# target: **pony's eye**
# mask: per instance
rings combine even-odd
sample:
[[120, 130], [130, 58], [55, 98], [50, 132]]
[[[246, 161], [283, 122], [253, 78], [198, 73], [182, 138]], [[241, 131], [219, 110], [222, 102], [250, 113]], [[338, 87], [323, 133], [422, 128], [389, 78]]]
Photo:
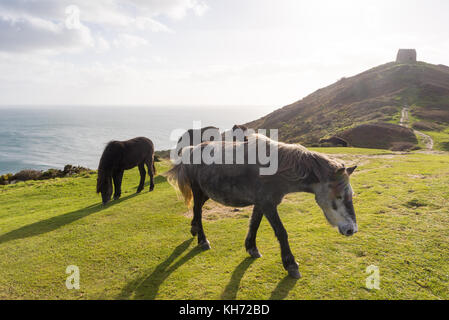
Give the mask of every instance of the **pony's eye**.
[[337, 196], [336, 199], [341, 200], [343, 198], [341, 196]]

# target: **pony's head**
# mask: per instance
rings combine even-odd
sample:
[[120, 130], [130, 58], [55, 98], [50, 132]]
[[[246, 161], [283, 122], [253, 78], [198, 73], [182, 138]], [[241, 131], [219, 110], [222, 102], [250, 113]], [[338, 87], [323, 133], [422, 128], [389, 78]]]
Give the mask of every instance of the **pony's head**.
[[354, 172], [357, 166], [349, 168], [340, 168], [333, 172], [327, 181], [322, 181], [314, 186], [314, 190], [316, 202], [320, 206], [324, 213], [326, 218], [332, 226], [337, 227], [341, 234], [347, 236], [351, 236], [358, 231], [355, 213], [352, 199], [353, 195], [353, 191], [349, 181], [350, 175]]
[[97, 183], [97, 193], [101, 193], [102, 197], [102, 201], [104, 205], [108, 203], [111, 199], [112, 194], [113, 192], [112, 183], [112, 179], [111, 175], [107, 174], [105, 170], [98, 170]]

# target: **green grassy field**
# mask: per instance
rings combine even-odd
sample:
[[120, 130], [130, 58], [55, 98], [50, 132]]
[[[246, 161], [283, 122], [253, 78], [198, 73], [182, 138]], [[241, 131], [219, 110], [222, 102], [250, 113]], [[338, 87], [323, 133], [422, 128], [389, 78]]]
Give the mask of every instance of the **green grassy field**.
[[[135, 196], [138, 180], [138, 169], [125, 172], [122, 199], [103, 207], [95, 190], [96, 175], [21, 183], [0, 187], [0, 298], [5, 299], [449, 299], [449, 285], [449, 154], [433, 155], [416, 153], [401, 155], [378, 150], [346, 149], [320, 149], [359, 166], [351, 181], [356, 195], [354, 200], [360, 232], [351, 238], [345, 238], [329, 226], [311, 194], [290, 194], [278, 209], [288, 233], [291, 247], [303, 277], [297, 281], [287, 277], [281, 263], [279, 246], [267, 220], [263, 219], [258, 235], [258, 245], [263, 257], [257, 260], [250, 259], [243, 248], [250, 212], [250, 208], [223, 215], [205, 215], [204, 228], [213, 249], [203, 252], [196, 248], [196, 240], [191, 237], [188, 210], [162, 176], [157, 176], [155, 191], [148, 193], [148, 182], [144, 193]], [[66, 289], [66, 268], [74, 264], [80, 269], [80, 290]], [[380, 290], [366, 289], [367, 267], [371, 265], [378, 266], [380, 273]], [[158, 163], [158, 172], [164, 172], [170, 164]], [[208, 212], [214, 210], [214, 203], [207, 203]]]

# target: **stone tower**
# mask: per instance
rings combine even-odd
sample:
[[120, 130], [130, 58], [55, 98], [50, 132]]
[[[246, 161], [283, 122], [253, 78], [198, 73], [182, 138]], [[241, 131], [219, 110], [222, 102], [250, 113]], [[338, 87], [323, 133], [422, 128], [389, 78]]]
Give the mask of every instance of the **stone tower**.
[[415, 49], [399, 49], [397, 56], [396, 62], [399, 63], [416, 63], [417, 61], [417, 53]]

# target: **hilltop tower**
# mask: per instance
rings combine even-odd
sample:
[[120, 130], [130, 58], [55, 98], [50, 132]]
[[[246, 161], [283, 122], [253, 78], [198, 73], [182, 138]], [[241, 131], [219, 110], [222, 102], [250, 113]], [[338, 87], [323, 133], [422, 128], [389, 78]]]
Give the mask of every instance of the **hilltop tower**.
[[417, 61], [417, 53], [415, 49], [399, 49], [397, 56], [396, 62], [399, 63], [406, 63], [410, 64], [418, 62]]

